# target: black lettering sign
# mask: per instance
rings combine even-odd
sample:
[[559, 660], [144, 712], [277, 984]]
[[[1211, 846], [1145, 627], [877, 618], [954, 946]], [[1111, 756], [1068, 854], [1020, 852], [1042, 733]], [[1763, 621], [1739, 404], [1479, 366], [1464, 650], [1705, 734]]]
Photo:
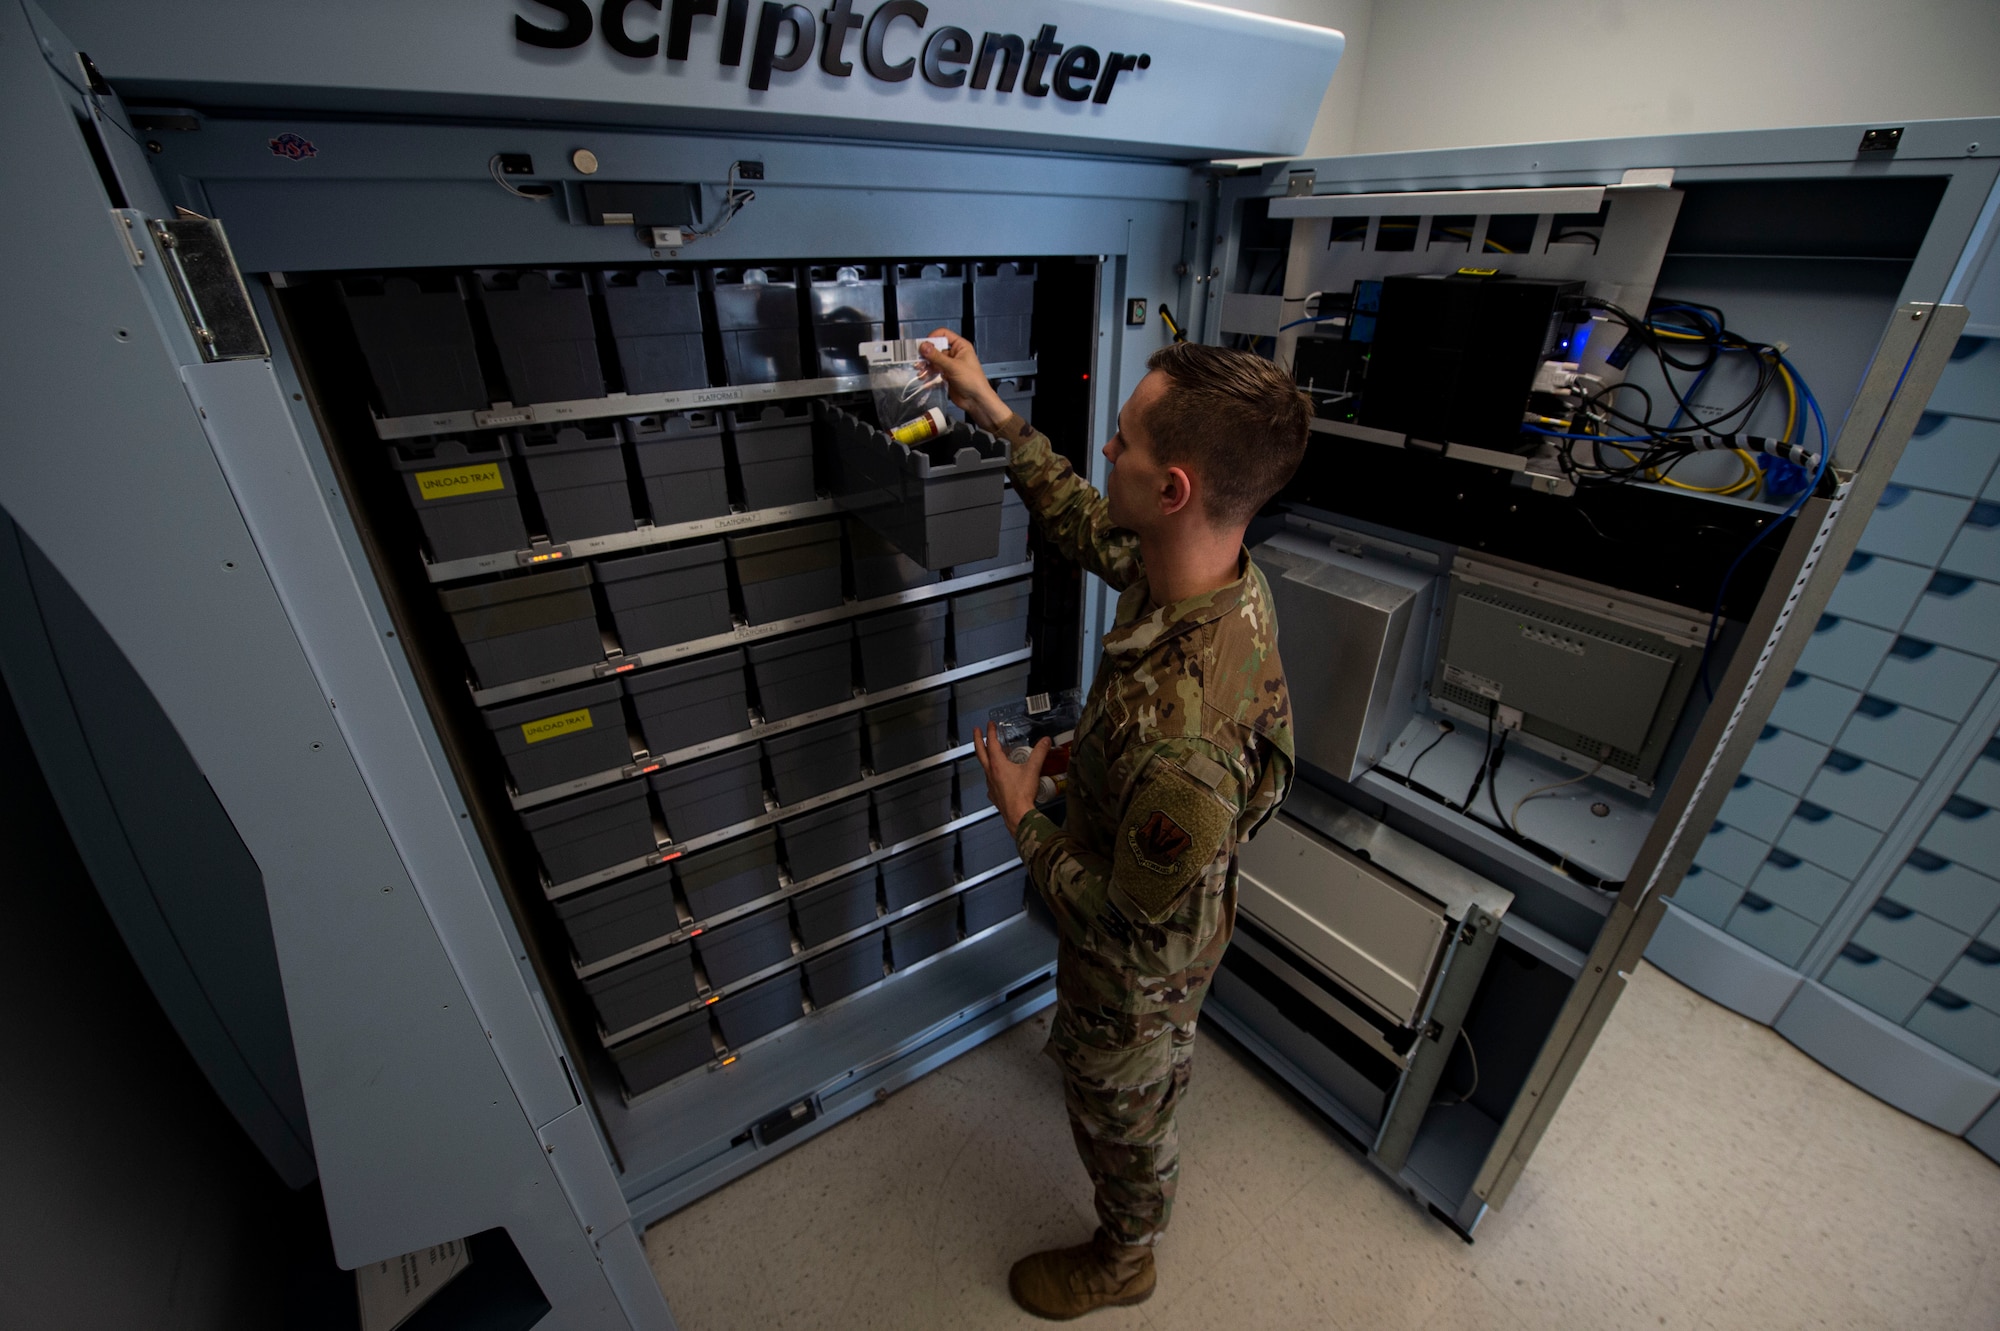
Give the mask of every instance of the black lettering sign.
[[[829, 0], [817, 15], [806, 3], [760, 0], [753, 38], [751, 0], [595, 0], [543, 0], [523, 1], [548, 13], [542, 22], [517, 14], [512, 20], [517, 43], [537, 48], [562, 51], [582, 47], [596, 32], [613, 52], [627, 59], [684, 62], [693, 57], [698, 20], [722, 67], [741, 67], [747, 42], [750, 48], [749, 89], [768, 92], [773, 75], [804, 70], [817, 49], [820, 70], [832, 78], [851, 78], [858, 62], [872, 79], [886, 83], [908, 82], [920, 72], [925, 82], [939, 88], [1021, 95], [1106, 105], [1120, 75], [1148, 69], [1151, 57], [1061, 43], [1054, 23], [1041, 24], [1032, 41], [1013, 33], [984, 32], [977, 41], [963, 26], [942, 25], [925, 33], [932, 8], [921, 0], [884, 0], [865, 15], [856, 11], [857, 0]], [[858, 61], [850, 60], [850, 40], [860, 33]], [[652, 22], [634, 18], [634, 8], [652, 10]]]
[[537, 4], [554, 11], [564, 19], [564, 27], [554, 30], [542, 28], [519, 16], [515, 17], [515, 37], [523, 44], [545, 49], [568, 49], [583, 45], [590, 37], [593, 26], [592, 14], [585, 0], [532, 0]]

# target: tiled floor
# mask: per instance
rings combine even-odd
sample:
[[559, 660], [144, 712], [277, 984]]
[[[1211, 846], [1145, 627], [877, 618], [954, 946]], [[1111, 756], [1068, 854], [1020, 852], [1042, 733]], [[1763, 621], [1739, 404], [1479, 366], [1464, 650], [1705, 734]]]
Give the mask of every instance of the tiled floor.
[[[1487, 1217], [1470, 1248], [1418, 1210], [1217, 1033], [1204, 1034], [1183, 1122], [1183, 1182], [1174, 1224], [1161, 1246], [1158, 1291], [1144, 1306], [1095, 1314], [1084, 1325], [1106, 1328], [1536, 1328], [2000, 1328], [2000, 1166], [1842, 1082], [1779, 1039], [1642, 966], [1509, 1204]], [[1088, 1187], [1070, 1146], [1053, 1065], [1038, 1055], [1044, 1025], [1035, 1019], [648, 1231], [647, 1250], [683, 1331], [747, 1328], [973, 1328], [1040, 1325], [1010, 1305], [1004, 1275], [1013, 1259], [1039, 1246], [1080, 1241], [1091, 1229]]]

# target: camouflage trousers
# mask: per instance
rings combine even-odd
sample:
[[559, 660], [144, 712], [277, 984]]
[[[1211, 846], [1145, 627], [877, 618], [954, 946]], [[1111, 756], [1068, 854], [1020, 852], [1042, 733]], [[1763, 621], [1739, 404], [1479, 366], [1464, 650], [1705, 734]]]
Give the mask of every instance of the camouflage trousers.
[[1103, 990], [1117, 969], [1064, 943], [1058, 949], [1058, 999], [1046, 1050], [1063, 1069], [1066, 1106], [1077, 1151], [1093, 1183], [1095, 1212], [1108, 1235], [1124, 1244], [1154, 1243], [1169, 1221], [1180, 1171], [1176, 1112], [1189, 1084], [1198, 1013], [1215, 966], [1211, 964], [1169, 977], [1146, 979], [1116, 995]]

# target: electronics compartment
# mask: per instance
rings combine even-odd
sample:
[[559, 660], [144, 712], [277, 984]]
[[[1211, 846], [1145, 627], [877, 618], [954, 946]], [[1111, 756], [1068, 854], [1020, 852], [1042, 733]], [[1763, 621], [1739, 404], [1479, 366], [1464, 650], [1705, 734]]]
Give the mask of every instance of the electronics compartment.
[[[357, 341], [337, 283], [357, 275], [293, 273], [270, 292], [343, 491], [438, 729], [527, 950], [577, 1067], [593, 1095], [626, 1175], [628, 1195], [647, 1194], [648, 1215], [662, 1214], [750, 1165], [724, 1166], [717, 1161], [740, 1157], [739, 1128], [773, 1107], [763, 1101], [777, 1095], [782, 1102], [825, 1093], [865, 1065], [879, 1076], [913, 1077], [984, 1034], [955, 1035], [947, 1053], [926, 1053], [930, 1045], [969, 1021], [1011, 1021], [1043, 1000], [1050, 949], [1048, 927], [1031, 916], [1005, 913], [997, 925], [985, 906], [974, 934], [954, 944], [941, 964], [898, 965], [886, 977], [855, 992], [845, 980], [839, 998], [814, 1008], [798, 987], [799, 963], [852, 942], [845, 934], [806, 950], [786, 923], [788, 961], [754, 953], [762, 968], [718, 987], [703, 985], [702, 935], [711, 927], [746, 918], [771, 901], [787, 903], [802, 891], [883, 860], [921, 843], [944, 843], [945, 878], [909, 911], [923, 911], [940, 901], [950, 904], [954, 941], [962, 930], [956, 896], [1005, 872], [1004, 867], [957, 875], [952, 870], [959, 830], [992, 817], [978, 792], [971, 792], [962, 815], [951, 812], [955, 749], [946, 749], [908, 769], [932, 772], [944, 785], [943, 814], [952, 821], [919, 831], [911, 842], [867, 845], [862, 858], [782, 885], [777, 894], [734, 903], [704, 919], [694, 919], [684, 887], [659, 888], [638, 929], [640, 944], [606, 956], [601, 944], [583, 962], [565, 932], [560, 910], [581, 898], [567, 889], [603, 882], [608, 893], [651, 877], [663, 886], [676, 872], [671, 864], [647, 866], [683, 848], [734, 842], [745, 823], [670, 843], [658, 808], [645, 803], [649, 770], [745, 750], [755, 758], [766, 741], [797, 733], [829, 710], [823, 708], [750, 733], [748, 716], [723, 735], [667, 755], [649, 754], [630, 701], [595, 698], [596, 689], [576, 688], [606, 669], [616, 687], [619, 639], [632, 621], [622, 616], [639, 602], [658, 603], [668, 612], [652, 620], [672, 627], [695, 614], [693, 606], [712, 600], [741, 614], [740, 578], [715, 535], [722, 531], [788, 530], [832, 507], [825, 498], [768, 512], [743, 512], [742, 453], [728, 454], [723, 480], [738, 509], [731, 516], [654, 528], [644, 522], [656, 496], [634, 454], [637, 446], [608, 429], [631, 410], [577, 421], [585, 441], [566, 436], [563, 460], [531, 467], [522, 460], [524, 427], [504, 406], [487, 411], [474, 401], [426, 402], [427, 407], [452, 409], [438, 425], [472, 446], [472, 454], [427, 461], [424, 436], [412, 434], [409, 421], [381, 420], [381, 399], [371, 392], [370, 365]], [[1097, 272], [1094, 262], [1043, 259], [1008, 268], [1010, 277], [1025, 273], [1034, 309], [1032, 321], [1039, 376], [1012, 374], [1015, 399], [1031, 406], [1038, 424], [1076, 451], [1088, 446], [1088, 398], [1056, 386], [1087, 383]], [[596, 656], [604, 665], [497, 684], [467, 676], [466, 651], [446, 606], [457, 597], [461, 630], [470, 615], [491, 627], [544, 631], [551, 616], [505, 595], [533, 579], [582, 579], [582, 596]], [[588, 872], [567, 884], [551, 884], [549, 840], [542, 826], [555, 812], [601, 798], [622, 805], [622, 791], [636, 792], [644, 823], [632, 831], [663, 851]], [[447, 559], [439, 556], [436, 529], [419, 522], [417, 487], [432, 478], [393, 469], [386, 459], [393, 442], [427, 471], [448, 473], [448, 482], [469, 481], [473, 504], [493, 496], [520, 516], [514, 530], [543, 535], [535, 544], [468, 552], [462, 541]], [[1027, 679], [1030, 688], [1057, 689], [1074, 685], [1078, 648], [1074, 626], [1080, 579], [1072, 566], [1044, 558], [1034, 565], [1031, 622], [1036, 641]], [[529, 750], [550, 741], [577, 746], [580, 762], [600, 766], [607, 749], [594, 733], [607, 726], [625, 731], [617, 744], [631, 760], [624, 766], [593, 772], [541, 790], [522, 790], [508, 778], [490, 714], [504, 709], [509, 727], [539, 699], [549, 699], [549, 717], [530, 717]], [[652, 966], [639, 988], [660, 984], [675, 1003], [609, 1043], [592, 997], [605, 981]], [[464, 304], [473, 361], [461, 354], [452, 365], [461, 386], [479, 369], [481, 398], [504, 402], [507, 372], [477, 297]], [[863, 707], [941, 686], [1030, 657], [1025, 647], [992, 659], [947, 661], [948, 671], [836, 704], [830, 711], [859, 727]], [[608, 332], [601, 303], [607, 277], [591, 270], [556, 285], [589, 305], [600, 357], [595, 369], [611, 392], [623, 385], [618, 343]], [[1021, 575], [1002, 558], [944, 572], [942, 580], [895, 595], [944, 607], [957, 582], [978, 586]], [[805, 803], [760, 814], [783, 837], [794, 813], [802, 817], [855, 792], [865, 814], [875, 786], [886, 786], [887, 776], [865, 776], [859, 786], [848, 785]], [[664, 601], [624, 595], [632, 580], [605, 576], [608, 571], [657, 559], [674, 567], [645, 573], [666, 589]], [[559, 492], [573, 514], [583, 514], [585, 534], [562, 544], [547, 543], [549, 500]], [[642, 1066], [651, 1088], [628, 1105], [615, 1055], [642, 1048]], [[710, 338], [703, 351], [712, 382], [720, 382], [724, 369], [705, 278], [695, 277]], [[467, 273], [430, 271], [415, 275], [421, 292], [469, 292], [478, 279]], [[844, 558], [833, 565], [837, 588], [851, 599], [817, 617], [846, 628], [857, 616]], [[660, 659], [705, 661], [725, 644], [718, 638], [654, 649]], [[704, 448], [710, 419], [723, 419], [711, 408], [691, 419], [679, 443]], [[789, 979], [792, 996], [788, 1015], [760, 995], [772, 983]], [[705, 549], [716, 546], [716, 571], [729, 570], [727, 583], [704, 583]], [[812, 324], [800, 318], [801, 359], [810, 366]], [[510, 524], [472, 522], [458, 531], [507, 533]], [[682, 1130], [693, 1115], [695, 1127], [710, 1123], [718, 1135], [709, 1140]], [[496, 457], [489, 441], [509, 435], [512, 456]], [[808, 405], [780, 387], [778, 400]], [[862, 930], [880, 939], [880, 917]], [[569, 737], [580, 728], [590, 740], [590, 748]], [[754, 1001], [769, 1010], [754, 1016], [743, 1004]], [[803, 259], [790, 262], [800, 270], [823, 265]], [[594, 817], [629, 820], [629, 816], [608, 811]], [[1039, 381], [1052, 390], [1031, 399]], [[463, 608], [466, 596], [489, 603]], [[737, 997], [735, 1016], [721, 1010]], [[545, 601], [577, 596], [573, 588]], [[580, 326], [573, 317], [563, 328], [574, 333]], [[723, 1035], [730, 1028], [738, 1034], [733, 1046]], [[541, 666], [529, 664], [513, 673], [531, 673]], [[1016, 340], [1028, 335], [1025, 318]], [[588, 832], [594, 823], [572, 820]], [[822, 472], [817, 489], [827, 492]], [[976, 271], [969, 259], [961, 271]]]

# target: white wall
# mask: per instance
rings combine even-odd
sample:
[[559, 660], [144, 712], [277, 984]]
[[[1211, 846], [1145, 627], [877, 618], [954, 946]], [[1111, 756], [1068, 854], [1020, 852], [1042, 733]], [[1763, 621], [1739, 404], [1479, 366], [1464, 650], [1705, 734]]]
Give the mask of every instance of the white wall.
[[1360, 20], [1368, 38], [1359, 70], [1342, 63], [1341, 77], [1362, 76], [1358, 107], [1351, 129], [1323, 122], [1313, 142], [1349, 134], [1350, 151], [1363, 152], [1856, 122], [1891, 124], [1920, 119], [2000, 115], [2000, 0], [1507, 0], [1378, 0]]
[[[1345, 35], [1346, 45], [1329, 88], [1319, 108], [1299, 107], [1300, 120], [1314, 123], [1310, 142], [1299, 156], [1312, 157], [1344, 154], [1353, 151], [1353, 131], [1359, 117], [1373, 0], [1215, 0], [1220, 6], [1337, 29]], [[1244, 96], [1256, 96], [1256, 89], [1244, 89]]]

